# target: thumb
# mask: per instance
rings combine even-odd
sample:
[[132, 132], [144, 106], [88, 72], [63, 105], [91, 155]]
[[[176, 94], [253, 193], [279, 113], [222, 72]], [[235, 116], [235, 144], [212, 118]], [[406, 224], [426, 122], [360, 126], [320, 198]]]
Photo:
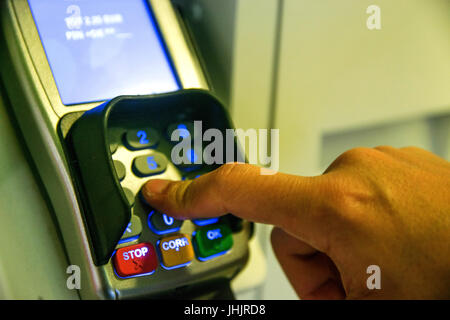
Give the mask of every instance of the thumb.
[[320, 215], [321, 207], [320, 177], [302, 177], [279, 173], [272, 175], [261, 175], [261, 168], [253, 165], [237, 163], [223, 164], [220, 168], [193, 180], [183, 181], [173, 181], [157, 179], [150, 180], [144, 185], [142, 193], [147, 202], [153, 207], [160, 211], [180, 219], [193, 219], [219, 216], [229, 213], [250, 221], [276, 225], [310, 243], [317, 243], [316, 238], [323, 238]]

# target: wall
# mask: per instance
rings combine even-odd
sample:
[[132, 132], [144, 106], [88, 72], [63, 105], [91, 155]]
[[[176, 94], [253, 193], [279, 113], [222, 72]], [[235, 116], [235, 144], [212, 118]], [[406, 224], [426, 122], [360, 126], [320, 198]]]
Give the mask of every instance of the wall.
[[67, 289], [66, 285], [67, 275], [65, 271], [68, 265], [61, 239], [58, 234], [55, 222], [38, 185], [27, 160], [27, 156], [22, 147], [22, 142], [5, 107], [1, 89], [0, 92], [0, 135], [1, 139], [0, 150], [0, 280], [0, 299], [79, 299], [76, 291]]
[[[211, 74], [213, 82], [229, 83], [229, 91], [225, 93], [236, 126], [242, 128], [280, 128], [280, 170], [294, 174], [311, 175], [319, 174], [341, 153], [353, 147], [363, 146], [392, 145], [398, 147], [413, 145], [425, 148], [450, 160], [450, 2], [446, 0], [250, 0], [223, 1], [234, 9], [223, 12], [214, 0], [192, 0], [186, 2], [186, 8], [192, 3], [199, 7], [206, 6], [203, 19], [212, 23], [219, 21], [222, 26], [233, 26], [214, 33], [214, 28], [208, 24], [195, 30], [196, 37], [206, 33], [217, 42], [225, 33], [225, 40], [218, 51], [211, 42], [203, 46], [203, 51], [221, 53], [228, 58], [208, 61], [208, 68], [216, 69], [218, 64], [232, 72]], [[252, 292], [246, 291], [241, 297], [250, 298], [285, 299], [296, 298], [273, 255], [268, 241], [270, 226], [258, 225], [258, 235], [267, 261], [267, 276]], [[374, 4], [381, 8], [381, 30], [368, 30], [366, 22], [369, 16], [366, 12], [367, 7]]]

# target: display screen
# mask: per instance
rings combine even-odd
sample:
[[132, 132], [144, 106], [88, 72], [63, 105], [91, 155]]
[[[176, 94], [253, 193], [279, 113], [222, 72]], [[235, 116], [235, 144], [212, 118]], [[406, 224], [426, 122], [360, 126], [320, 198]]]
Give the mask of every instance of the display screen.
[[145, 0], [28, 0], [35, 22], [63, 104], [68, 105], [106, 100], [121, 95], [151, 94], [173, 91], [179, 89], [178, 82], [158, 33], [153, 17]]

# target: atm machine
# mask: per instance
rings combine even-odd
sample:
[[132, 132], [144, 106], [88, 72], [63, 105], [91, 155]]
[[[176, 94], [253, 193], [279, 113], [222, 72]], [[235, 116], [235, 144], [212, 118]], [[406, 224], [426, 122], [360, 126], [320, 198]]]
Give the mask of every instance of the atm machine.
[[[171, 153], [174, 135], [179, 141], [200, 135], [194, 121], [201, 121], [203, 129], [214, 128], [222, 132], [233, 127], [225, 108], [211, 92], [204, 72], [188, 35], [169, 0], [7, 0], [1, 2], [0, 53], [1, 80], [10, 110], [14, 114], [54, 213], [70, 264], [80, 269], [81, 281], [80, 297], [84, 299], [195, 298], [233, 298], [229, 283], [244, 267], [249, 255], [248, 242], [252, 233], [252, 224], [228, 214], [220, 218], [179, 221], [150, 207], [140, 195], [141, 186], [151, 178], [193, 179], [220, 166], [196, 161], [204, 146], [197, 146], [182, 154], [183, 163], [173, 163]], [[243, 158], [236, 140], [232, 149], [237, 160]]]

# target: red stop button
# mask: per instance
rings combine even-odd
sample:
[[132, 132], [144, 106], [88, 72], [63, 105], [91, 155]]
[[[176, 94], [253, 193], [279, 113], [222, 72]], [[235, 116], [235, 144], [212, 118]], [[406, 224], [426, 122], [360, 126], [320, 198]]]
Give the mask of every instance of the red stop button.
[[124, 278], [141, 275], [147, 275], [153, 273], [157, 267], [157, 256], [154, 247], [151, 243], [141, 243], [135, 245], [124, 247], [117, 250], [113, 258], [115, 270], [118, 276]]

